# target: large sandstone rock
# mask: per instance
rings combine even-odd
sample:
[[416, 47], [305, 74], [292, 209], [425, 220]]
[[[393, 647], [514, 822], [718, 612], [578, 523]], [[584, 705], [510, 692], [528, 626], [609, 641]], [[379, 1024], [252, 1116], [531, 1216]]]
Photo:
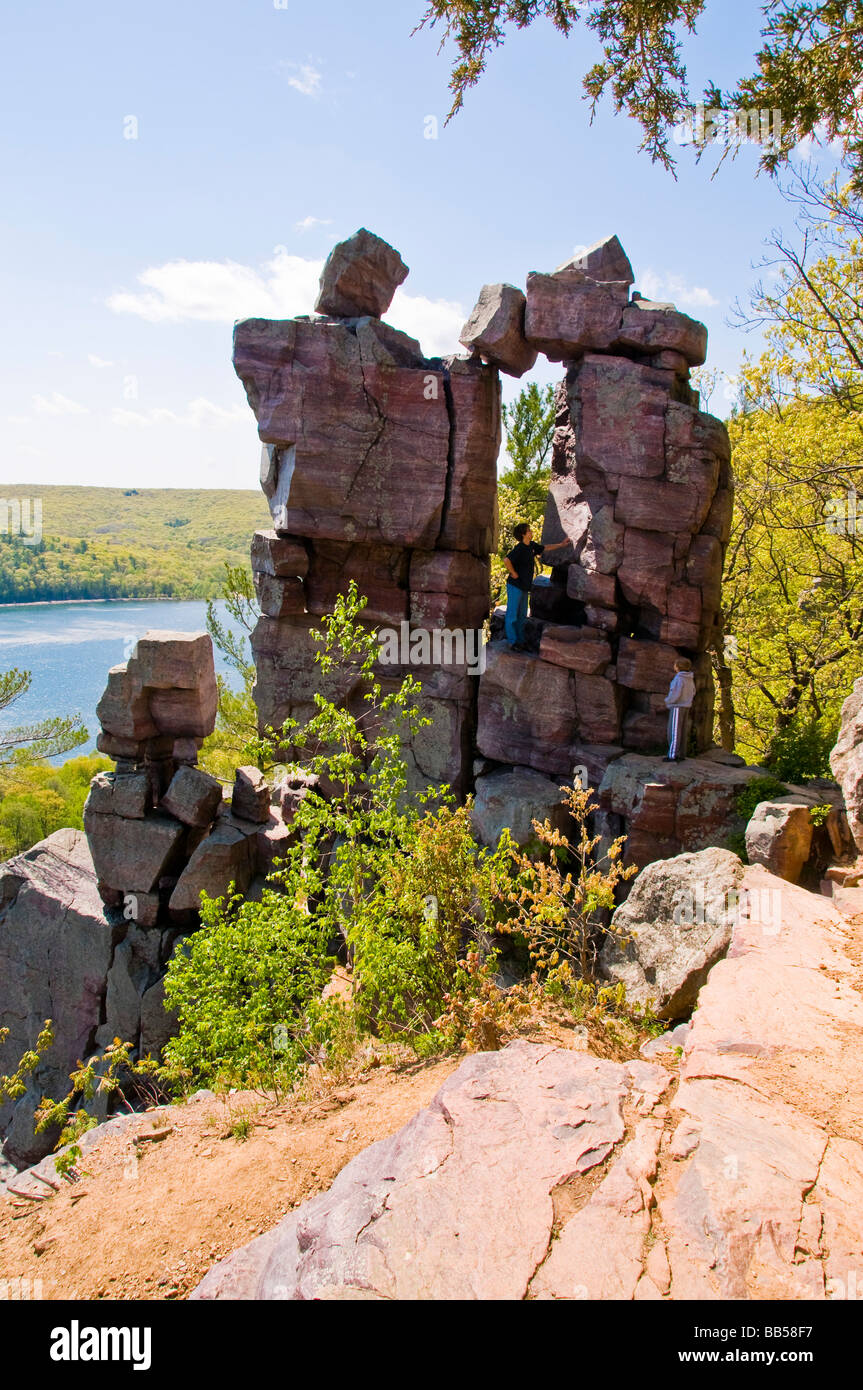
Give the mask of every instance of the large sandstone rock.
[[553, 361], [571, 360], [589, 351], [610, 349], [617, 339], [624, 309], [629, 297], [627, 284], [620, 282], [598, 283], [579, 269], [564, 269], [551, 274], [532, 273], [528, 275], [525, 320], [525, 336], [529, 344]]
[[537, 350], [528, 344], [524, 336], [524, 319], [526, 302], [524, 294], [514, 286], [506, 284], [483, 285], [478, 301], [460, 335], [460, 342], [465, 346], [476, 351], [510, 375], [520, 377], [536, 363]]
[[342, 317], [369, 315], [380, 318], [390, 306], [395, 291], [408, 276], [408, 269], [397, 251], [382, 239], [362, 227], [351, 237], [335, 246], [328, 257], [321, 275], [319, 292], [315, 307], [317, 312]]
[[182, 851], [185, 834], [185, 827], [175, 819], [159, 813], [151, 813], [145, 820], [129, 819], [116, 815], [93, 814], [88, 802], [84, 809], [84, 824], [95, 869], [99, 881], [111, 888], [130, 893], [149, 893], [158, 886], [159, 879], [173, 867]]
[[576, 269], [581, 271], [596, 281], [616, 281], [630, 285], [635, 281], [631, 264], [617, 236], [613, 235], [597, 242], [579, 253], [557, 268], [560, 271]]
[[510, 770], [505, 768], [489, 772], [477, 778], [475, 797], [471, 812], [471, 823], [476, 838], [483, 844], [490, 847], [496, 846], [504, 829], [508, 828], [515, 842], [523, 846], [536, 839], [533, 821], [550, 821], [555, 829], [565, 830], [571, 820], [563, 801], [563, 791], [555, 781], [529, 768], [515, 767]]
[[53, 1147], [51, 1136], [33, 1134], [33, 1113], [43, 1093], [58, 1098], [67, 1094], [70, 1071], [93, 1050], [116, 939], [123, 933], [106, 920], [86, 839], [79, 831], [61, 830], [0, 867], [0, 1022], [10, 1030], [8, 1040], [0, 1046], [0, 1072], [13, 1072], [24, 1052], [32, 1047], [47, 1018], [52, 1020], [56, 1039], [35, 1072], [34, 1083], [23, 1098], [0, 1106], [0, 1130], [6, 1137], [6, 1154], [17, 1166], [38, 1160]]
[[738, 910], [738, 891], [744, 869], [739, 857], [723, 849], [708, 849], [649, 864], [636, 878], [626, 902], [616, 909], [600, 958], [602, 972], [609, 980], [626, 985], [627, 1000], [643, 1005], [650, 1003], [660, 1018], [685, 1018], [693, 1009], [699, 992], [714, 964], [728, 951]]
[[378, 363], [357, 332], [343, 324], [297, 320], [277, 321], [254, 319], [237, 324], [234, 335], [234, 364], [256, 416], [265, 451], [261, 483], [269, 501], [276, 531], [298, 537], [408, 546], [433, 546], [441, 527], [446, 486], [450, 429], [443, 372], [424, 362], [418, 347], [414, 361], [393, 365]]
[[813, 837], [813, 828], [809, 808], [789, 797], [759, 803], [746, 827], [745, 835], [746, 851], [750, 863], [762, 865], [778, 877], [796, 884], [811, 852]]
[[863, 676], [855, 682], [852, 693], [843, 704], [839, 737], [830, 757], [831, 768], [842, 789], [851, 833], [859, 850], [863, 853]]
[[[553, 1193], [566, 1183], [583, 1183], [609, 1158], [625, 1151], [624, 1106], [635, 1105], [648, 1116], [668, 1084], [667, 1072], [643, 1061], [621, 1065], [569, 1051], [514, 1041], [502, 1051], [468, 1057], [426, 1108], [395, 1135], [371, 1146], [346, 1165], [329, 1190], [211, 1270], [193, 1295], [193, 1299], [521, 1299], [532, 1292], [532, 1281], [549, 1250], [554, 1213]], [[640, 1239], [650, 1222], [641, 1200]]]

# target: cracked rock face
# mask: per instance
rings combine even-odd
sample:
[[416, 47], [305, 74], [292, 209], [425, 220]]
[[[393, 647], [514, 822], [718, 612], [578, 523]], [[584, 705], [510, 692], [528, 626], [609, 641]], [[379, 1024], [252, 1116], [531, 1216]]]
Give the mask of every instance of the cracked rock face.
[[332, 1299], [353, 1298], [438, 1299], [518, 1299], [529, 1295], [549, 1253], [556, 1192], [604, 1173], [627, 1139], [629, 1111], [650, 1114], [669, 1080], [661, 1068], [640, 1061], [626, 1065], [524, 1042], [514, 1042], [500, 1052], [473, 1055], [446, 1081], [430, 1104], [392, 1138], [376, 1143], [346, 1166], [331, 1188], [270, 1232], [214, 1268], [195, 1292], [194, 1298]]

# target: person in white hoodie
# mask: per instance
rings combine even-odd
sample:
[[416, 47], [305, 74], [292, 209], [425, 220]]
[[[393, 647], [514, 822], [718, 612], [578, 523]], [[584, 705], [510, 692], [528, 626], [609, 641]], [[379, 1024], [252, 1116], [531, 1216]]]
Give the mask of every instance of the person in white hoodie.
[[686, 756], [690, 710], [694, 699], [695, 685], [691, 662], [686, 658], [679, 658], [674, 667], [675, 673], [665, 700], [665, 704], [669, 711], [668, 731], [669, 751], [665, 761], [683, 761]]

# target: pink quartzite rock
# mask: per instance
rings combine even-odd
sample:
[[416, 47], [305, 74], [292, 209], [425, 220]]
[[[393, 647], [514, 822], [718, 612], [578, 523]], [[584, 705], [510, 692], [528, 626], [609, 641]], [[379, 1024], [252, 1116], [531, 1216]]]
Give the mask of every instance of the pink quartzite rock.
[[787, 797], [758, 803], [746, 828], [745, 836], [747, 857], [750, 863], [762, 865], [775, 875], [792, 883], [798, 882], [803, 868], [810, 855], [813, 837], [813, 828], [809, 807], [795, 802], [793, 798]]
[[707, 331], [703, 324], [676, 310], [673, 306], [658, 304], [645, 299], [638, 299], [624, 310], [617, 344], [644, 352], [669, 350], [679, 353], [693, 366], [701, 366], [706, 359]]
[[151, 812], [145, 819], [129, 819], [116, 815], [94, 814], [85, 807], [84, 825], [97, 878], [102, 883], [121, 892], [149, 892], [155, 889], [159, 879], [177, 859], [181, 851], [185, 827], [169, 816]]
[[840, 735], [830, 757], [831, 768], [842, 789], [851, 833], [859, 850], [863, 853], [863, 676], [855, 682], [851, 694], [842, 705]]
[[218, 779], [198, 768], [183, 766], [176, 772], [161, 802], [162, 809], [187, 825], [202, 828], [211, 824], [222, 802], [222, 786]]
[[256, 766], [239, 767], [236, 772], [231, 802], [232, 815], [257, 823], [267, 822], [270, 814], [271, 788], [264, 775]]
[[274, 531], [256, 531], [253, 537], [251, 549], [251, 563], [253, 572], [281, 578], [305, 578], [309, 568], [309, 557], [305, 542], [301, 538], [281, 537]]
[[558, 271], [578, 269], [596, 281], [617, 281], [631, 285], [635, 279], [631, 264], [617, 236], [612, 235], [579, 252], [569, 260], [559, 267]]
[[542, 660], [588, 675], [601, 675], [610, 663], [612, 656], [610, 645], [596, 629], [564, 626], [546, 625], [543, 629], [540, 645], [540, 656]]
[[609, 350], [617, 339], [625, 307], [629, 297], [626, 282], [597, 283], [578, 269], [565, 269], [550, 275], [533, 272], [527, 278], [527, 303], [525, 317], [525, 336], [530, 345], [554, 361], [574, 359], [587, 351]]
[[440, 530], [446, 486], [450, 428], [443, 375], [417, 357], [415, 365], [386, 366], [365, 355], [360, 337], [346, 325], [323, 322], [246, 320], [234, 330], [234, 363], [258, 420], [260, 438], [270, 447], [262, 480], [277, 531], [303, 537], [367, 543], [433, 546]]
[[442, 527], [436, 543], [441, 549], [466, 550], [484, 560], [497, 546], [497, 461], [501, 440], [501, 386], [497, 369], [462, 357], [446, 357], [443, 362], [447, 372], [445, 383], [452, 413], [449, 469]]
[[335, 246], [328, 257], [321, 275], [319, 292], [315, 307], [317, 312], [342, 317], [370, 315], [380, 318], [390, 305], [395, 291], [408, 276], [408, 269], [397, 251], [382, 239], [362, 227], [351, 237]]
[[565, 775], [570, 767], [569, 748], [578, 735], [574, 682], [574, 675], [566, 669], [529, 655], [512, 652], [497, 643], [488, 648], [486, 670], [480, 682], [477, 739], [478, 750], [483, 755], [501, 762], [528, 766], [542, 772]]
[[507, 284], [483, 285], [478, 301], [460, 335], [460, 342], [466, 347], [474, 350], [512, 376], [520, 377], [536, 363], [537, 350], [526, 342], [524, 335], [525, 295], [515, 287]]
[[358, 1298], [437, 1299], [521, 1299], [531, 1292], [531, 1281], [548, 1252], [554, 1216], [553, 1190], [596, 1170], [611, 1155], [626, 1153], [623, 1105], [636, 1104], [648, 1115], [667, 1084], [667, 1074], [654, 1064], [634, 1063], [623, 1066], [577, 1053], [516, 1041], [499, 1052], [470, 1056], [441, 1088], [431, 1103], [393, 1137], [373, 1145], [348, 1164], [329, 1190], [211, 1271], [192, 1297], [199, 1299], [327, 1299]]

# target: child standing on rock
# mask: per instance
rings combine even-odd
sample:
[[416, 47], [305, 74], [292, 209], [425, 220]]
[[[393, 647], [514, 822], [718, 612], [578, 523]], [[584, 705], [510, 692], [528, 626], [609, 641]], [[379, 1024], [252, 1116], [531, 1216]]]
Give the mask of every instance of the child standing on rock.
[[504, 559], [507, 575], [507, 602], [505, 624], [506, 637], [512, 649], [519, 652], [525, 652], [525, 624], [528, 612], [528, 604], [535, 571], [535, 560], [546, 552], [563, 548], [570, 544], [568, 539], [543, 546], [533, 541], [533, 533], [528, 523], [520, 523], [512, 529], [516, 544]]
[[679, 658], [674, 665], [675, 673], [665, 700], [665, 704], [669, 711], [668, 731], [669, 749], [668, 756], [663, 760], [669, 762], [682, 761], [686, 758], [690, 712], [695, 693], [695, 682], [690, 661], [686, 658]]

